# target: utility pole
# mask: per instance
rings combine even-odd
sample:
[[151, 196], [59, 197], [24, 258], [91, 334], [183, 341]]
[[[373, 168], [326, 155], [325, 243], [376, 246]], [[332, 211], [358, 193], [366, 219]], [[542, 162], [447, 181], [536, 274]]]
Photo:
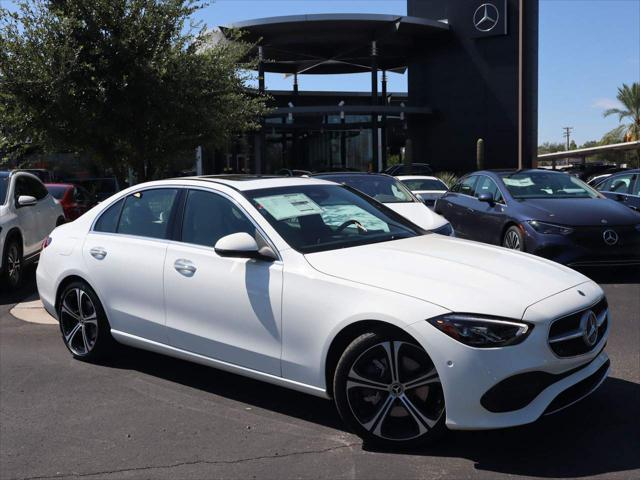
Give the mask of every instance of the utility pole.
[[570, 151], [570, 142], [571, 132], [573, 131], [574, 127], [561, 127], [564, 131], [563, 136], [566, 140], [566, 151]]

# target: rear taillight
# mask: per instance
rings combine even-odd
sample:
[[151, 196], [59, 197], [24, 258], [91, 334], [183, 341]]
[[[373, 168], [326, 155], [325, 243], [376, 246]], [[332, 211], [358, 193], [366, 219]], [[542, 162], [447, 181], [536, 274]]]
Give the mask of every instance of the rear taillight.
[[42, 246], [42, 248], [43, 250], [51, 244], [52, 240], [53, 239], [49, 236], [43, 241]]

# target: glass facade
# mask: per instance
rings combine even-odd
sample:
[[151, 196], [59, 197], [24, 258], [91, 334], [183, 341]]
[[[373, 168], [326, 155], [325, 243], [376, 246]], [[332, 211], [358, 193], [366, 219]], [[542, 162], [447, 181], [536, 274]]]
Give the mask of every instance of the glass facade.
[[[316, 116], [305, 116], [295, 120], [290, 117], [270, 117], [265, 120], [265, 158], [264, 164], [271, 174], [282, 169], [294, 169], [315, 172], [348, 169], [362, 171], [378, 171], [378, 165], [372, 165], [373, 151], [370, 115], [346, 115], [343, 120], [340, 115], [321, 115]], [[397, 129], [404, 135], [397, 120], [394, 125], [393, 119], [387, 119], [387, 135], [398, 135]]]

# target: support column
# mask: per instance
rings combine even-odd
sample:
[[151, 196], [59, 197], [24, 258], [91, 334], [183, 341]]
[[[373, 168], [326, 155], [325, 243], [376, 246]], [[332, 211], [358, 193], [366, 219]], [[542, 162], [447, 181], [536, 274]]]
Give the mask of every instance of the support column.
[[[383, 113], [382, 117], [381, 134], [381, 163], [383, 172], [387, 167], [387, 116]], [[388, 104], [387, 97], [387, 77], [386, 70], [382, 70], [382, 104], [385, 108]]]
[[341, 167], [346, 168], [347, 167], [346, 150], [347, 152], [346, 145], [346, 136], [347, 134], [345, 128], [346, 122], [345, 113], [342, 109], [346, 103], [343, 100], [338, 103], [341, 108], [340, 115], [340, 121], [342, 126], [342, 130], [340, 132], [340, 143], [341, 163]]
[[[291, 160], [289, 163], [288, 168], [292, 169], [302, 167], [299, 163], [298, 153], [299, 145], [299, 136], [298, 132], [294, 127], [292, 135], [292, 149]], [[294, 73], [293, 94], [292, 94], [294, 99], [297, 98], [299, 91], [298, 76], [297, 72]], [[292, 125], [294, 125], [296, 120], [294, 116], [292, 120]]]
[[[265, 134], [264, 129], [265, 125], [264, 118], [260, 118], [260, 131], [255, 135], [254, 152], [254, 168], [256, 174], [261, 174], [263, 169], [262, 160], [263, 160], [265, 145]], [[258, 87], [260, 95], [265, 94], [265, 80], [264, 61], [263, 46], [258, 46]]]
[[[376, 107], [379, 103], [378, 94], [378, 87], [377, 80], [378, 82], [377, 49], [377, 43], [374, 39], [371, 44], [371, 87], [372, 105]], [[372, 132], [372, 166], [373, 171], [378, 171], [379, 167], [378, 148], [379, 139], [378, 134], [378, 126], [377, 113], [372, 112], [371, 116]]]

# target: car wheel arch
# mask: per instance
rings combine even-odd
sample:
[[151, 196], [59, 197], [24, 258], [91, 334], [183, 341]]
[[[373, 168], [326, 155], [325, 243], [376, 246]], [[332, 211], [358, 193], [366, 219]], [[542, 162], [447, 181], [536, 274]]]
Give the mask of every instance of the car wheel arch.
[[[104, 310], [104, 303], [100, 297], [96, 290], [91, 284], [91, 283], [81, 276], [76, 274], [70, 274], [63, 278], [58, 285], [55, 295], [55, 303], [54, 307], [57, 314], [58, 309], [62, 294], [65, 288], [70, 284], [77, 281], [84, 283], [89, 286], [98, 299], [102, 305]], [[106, 310], [105, 313], [106, 316]]]
[[360, 320], [347, 325], [341, 329], [332, 339], [324, 361], [325, 369], [325, 381], [327, 394], [331, 399], [333, 396], [333, 379], [339, 361], [346, 348], [357, 338], [364, 333], [373, 332], [391, 332], [399, 334], [400, 338], [405, 338], [419, 345], [421, 344], [410, 334], [405, 330], [398, 326], [388, 322], [377, 320]]
[[7, 233], [5, 239], [4, 245], [4, 249], [2, 253], [4, 255], [8, 246], [14, 239], [18, 240], [19, 247], [21, 252], [24, 252], [24, 240], [21, 232], [18, 227], [12, 227]]

